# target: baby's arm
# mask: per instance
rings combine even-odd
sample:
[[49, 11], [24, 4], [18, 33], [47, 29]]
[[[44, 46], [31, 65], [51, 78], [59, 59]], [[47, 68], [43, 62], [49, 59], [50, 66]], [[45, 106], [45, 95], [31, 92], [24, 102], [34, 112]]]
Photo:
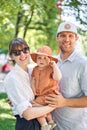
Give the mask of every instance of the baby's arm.
[[33, 76], [31, 80], [31, 85], [34, 95], [36, 95], [35, 82], [35, 78]]
[[60, 70], [55, 62], [56, 61], [51, 61], [50, 64], [53, 68], [53, 78], [54, 80], [58, 80], [59, 81], [62, 77], [61, 71]]

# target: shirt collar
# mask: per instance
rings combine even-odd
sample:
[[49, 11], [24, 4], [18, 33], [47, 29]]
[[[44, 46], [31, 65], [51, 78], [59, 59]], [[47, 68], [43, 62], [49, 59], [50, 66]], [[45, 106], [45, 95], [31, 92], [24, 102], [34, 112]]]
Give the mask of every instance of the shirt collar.
[[[68, 61], [72, 62], [75, 58], [77, 54], [77, 52], [75, 50], [68, 58], [63, 61]], [[60, 54], [58, 56], [58, 60], [61, 61], [62, 61]]]
[[[22, 73], [22, 77], [24, 73], [25, 77], [26, 76], [29, 74], [21, 68], [18, 64], [15, 64], [14, 68], [17, 72]], [[29, 72], [29, 69], [28, 70]]]

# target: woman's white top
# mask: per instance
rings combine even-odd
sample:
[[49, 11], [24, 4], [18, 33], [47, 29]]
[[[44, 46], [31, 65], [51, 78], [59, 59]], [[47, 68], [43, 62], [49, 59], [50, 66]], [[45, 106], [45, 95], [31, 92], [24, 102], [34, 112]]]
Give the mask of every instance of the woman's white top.
[[8, 96], [8, 97], [12, 103], [13, 107], [12, 108], [14, 115], [20, 115], [18, 116], [22, 117], [23, 111], [27, 109], [28, 107], [32, 107], [31, 101], [34, 99], [34, 95], [32, 90], [31, 87], [30, 81], [30, 77], [29, 73], [25, 72], [21, 67], [16, 64], [13, 68], [11, 72], [9, 72], [4, 81], [4, 85], [6, 92]]

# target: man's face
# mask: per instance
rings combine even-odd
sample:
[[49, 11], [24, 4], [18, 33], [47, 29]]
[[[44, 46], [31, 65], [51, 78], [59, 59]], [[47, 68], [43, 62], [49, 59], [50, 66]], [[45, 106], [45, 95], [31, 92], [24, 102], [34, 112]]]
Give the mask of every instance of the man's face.
[[76, 34], [71, 32], [62, 32], [58, 34], [57, 39], [59, 47], [62, 53], [69, 53], [73, 52], [74, 48], [75, 48], [76, 42], [78, 39], [78, 38]]

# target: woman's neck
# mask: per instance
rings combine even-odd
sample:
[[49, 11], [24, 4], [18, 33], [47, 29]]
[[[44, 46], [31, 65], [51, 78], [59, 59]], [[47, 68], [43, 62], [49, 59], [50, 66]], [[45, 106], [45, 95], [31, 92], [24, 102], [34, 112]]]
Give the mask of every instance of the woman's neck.
[[28, 72], [28, 67], [26, 66], [19, 66], [26, 72]]

